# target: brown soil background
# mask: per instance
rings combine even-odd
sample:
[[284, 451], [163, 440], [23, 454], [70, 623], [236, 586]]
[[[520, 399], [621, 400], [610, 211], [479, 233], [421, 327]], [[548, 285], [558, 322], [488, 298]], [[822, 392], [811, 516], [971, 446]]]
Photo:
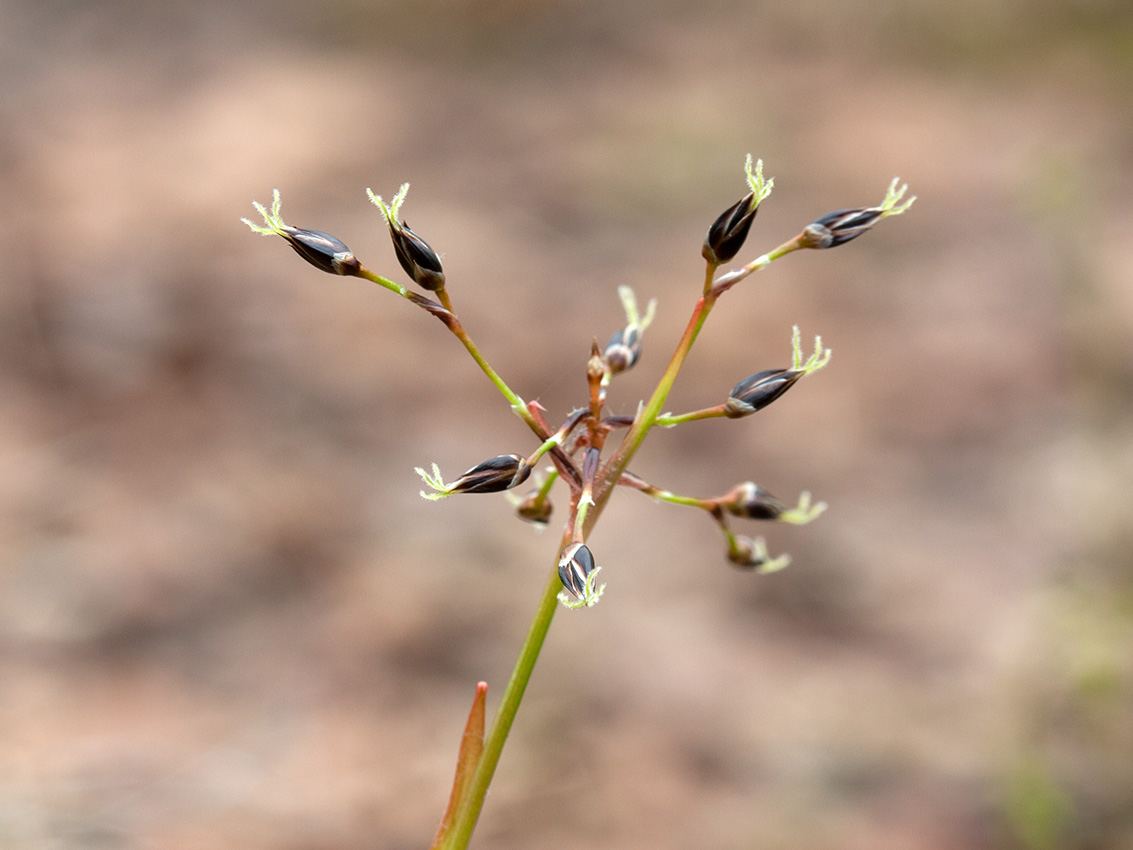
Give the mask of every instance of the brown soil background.
[[426, 848], [443, 809], [462, 723], [478, 679], [495, 707], [557, 544], [514, 520], [502, 496], [422, 502], [413, 467], [435, 461], [450, 475], [497, 453], [530, 451], [533, 440], [440, 324], [370, 284], [323, 275], [237, 221], [279, 186], [288, 222], [336, 233], [371, 267], [403, 280], [365, 186], [387, 196], [412, 181], [406, 218], [444, 255], [452, 295], [466, 324], [512, 387], [560, 418], [583, 397], [587, 346], [619, 327], [618, 283], [661, 302], [642, 363], [612, 388], [614, 410], [630, 413], [658, 376], [698, 294], [705, 226], [741, 193], [743, 154], [760, 155], [777, 184], [740, 259], [774, 246], [829, 209], [875, 203], [896, 174], [921, 198], [912, 211], [840, 250], [791, 256], [731, 292], [710, 320], [668, 404], [676, 412], [715, 403], [740, 376], [784, 363], [793, 322], [834, 348], [833, 364], [757, 417], [656, 432], [635, 462], [637, 473], [675, 491], [709, 496], [750, 477], [787, 500], [808, 489], [832, 506], [813, 526], [741, 528], [794, 555], [791, 569], [769, 578], [732, 571], [707, 518], [627, 492], [614, 501], [591, 541], [610, 587], [600, 607], [557, 617], [473, 842], [479, 848], [869, 848], [1133, 848], [1133, 562], [1128, 489], [1133, 468], [1133, 16], [1128, 3], [598, 2], [591, 0], [277, 3], [11, 2], [0, 4], [0, 847], [120, 850]]

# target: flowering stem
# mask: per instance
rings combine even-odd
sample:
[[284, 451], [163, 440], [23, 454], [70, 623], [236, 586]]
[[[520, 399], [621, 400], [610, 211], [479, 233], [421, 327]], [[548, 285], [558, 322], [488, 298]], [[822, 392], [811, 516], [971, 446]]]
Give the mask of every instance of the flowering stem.
[[[476, 824], [501, 754], [559, 603], [558, 597], [562, 587], [556, 555], [556, 562], [549, 575], [526, 637], [506, 688], [499, 708], [484, 742], [483, 752], [474, 776], [463, 801], [456, 813], [451, 830], [445, 842], [436, 850], [465, 850]], [[600, 504], [592, 505], [582, 524], [582, 537], [587, 536], [599, 517], [605, 505], [605, 500]], [[559, 549], [564, 548], [574, 540], [575, 524], [573, 517], [564, 530]]]
[[[679, 415], [660, 414], [677, 376], [717, 300], [724, 292], [784, 255], [803, 248], [828, 248], [851, 241], [883, 217], [903, 213], [916, 198], [904, 199], [907, 188], [894, 179], [881, 206], [837, 211], [812, 222], [800, 235], [739, 268], [716, 276], [721, 262], [729, 262], [739, 251], [760, 202], [770, 194], [773, 181], [763, 179], [761, 160], [753, 168], [750, 154], [744, 167], [751, 192], [725, 212], [708, 230], [702, 253], [707, 262], [702, 292], [679, 342], [649, 401], [640, 405], [636, 416], [602, 416], [611, 377], [633, 365], [641, 352], [640, 335], [652, 320], [654, 301], [640, 317], [631, 289], [619, 288], [628, 323], [602, 352], [595, 340], [587, 369], [591, 405], [574, 411], [553, 434], [537, 401], [524, 402], [491, 367], [458, 319], [447, 291], [439, 256], [399, 218], [409, 185], [404, 183], [390, 204], [366, 190], [387, 220], [399, 262], [412, 279], [433, 296], [428, 298], [363, 267], [345, 244], [326, 233], [287, 226], [281, 218], [279, 193], [275, 190], [270, 210], [253, 201], [265, 224], [242, 219], [257, 234], [282, 236], [302, 258], [326, 273], [364, 278], [397, 294], [439, 319], [460, 342], [515, 412], [540, 439], [541, 444], [529, 458], [505, 454], [471, 469], [454, 484], [445, 485], [435, 464], [432, 475], [417, 470], [436, 493], [425, 498], [437, 498], [457, 492], [485, 492], [517, 486], [531, 473], [530, 467], [549, 454], [555, 468], [536, 494], [518, 502], [521, 517], [544, 524], [551, 511], [546, 495], [560, 475], [571, 488], [571, 509], [554, 568], [550, 572], [488, 736], [483, 737], [486, 684], [480, 683], [463, 738], [450, 802], [432, 850], [467, 850], [504, 747], [560, 601], [568, 607], [593, 606], [605, 587], [592, 587], [599, 569], [585, 542], [619, 482], [661, 500], [709, 511], [727, 538], [729, 558], [740, 567], [766, 572], [786, 566], [787, 556], [771, 559], [761, 538], [754, 540], [732, 534], [725, 514], [803, 524], [815, 518], [826, 507], [803, 493], [796, 508], [788, 508], [749, 481], [714, 499], [689, 498], [656, 488], [626, 470], [651, 428], [716, 417], [746, 415], [771, 402], [801, 376], [823, 368], [831, 354], [816, 337], [816, 352], [804, 363], [797, 326], [794, 330], [792, 369], [758, 373], [735, 387], [726, 404]], [[629, 429], [605, 466], [599, 461], [608, 434], [618, 428]], [[585, 419], [588, 433], [571, 436]], [[585, 449], [581, 470], [572, 456]], [[559, 590], [564, 585], [577, 602]], [[509, 478], [499, 478], [501, 468], [509, 472]]]
[[[503, 749], [558, 605], [558, 595], [562, 585], [556, 560], [555, 568], [551, 571], [490, 731], [485, 739], [483, 752], [469, 788], [455, 816], [452, 829], [439, 850], [465, 850], [470, 840]], [[675, 351], [651, 398], [637, 416], [614, 456], [597, 474], [592, 502], [587, 505], [583, 517], [578, 516], [580, 506], [577, 502], [560, 544], [560, 550], [572, 542], [583, 542], [600, 516], [616, 484], [650, 429], [654, 425], [690, 350], [719, 296], [734, 284], [795, 248], [788, 243], [736, 272], [736, 279], [710, 287], [697, 303]], [[461, 340], [477, 362], [519, 413], [516, 403], [523, 404], [503, 383], [483, 359], [452, 314], [445, 311], [452, 319], [440, 318]], [[540, 425], [531, 411], [523, 406], [524, 419], [544, 440], [550, 430]], [[696, 504], [698, 500], [689, 500], [686, 504]]]
[[[525, 640], [506, 688], [491, 728], [485, 739], [483, 751], [474, 776], [462, 803], [457, 812], [447, 840], [442, 846], [446, 850], [465, 850], [470, 840], [503, 749], [558, 605], [557, 596], [562, 587], [558, 572], [557, 563], [550, 573]], [[570, 541], [570, 527], [561, 541], [564, 548]]]
[[651, 428], [655, 423], [674, 383], [677, 375], [719, 295], [717, 290], [713, 289], [699, 299], [667, 368], [649, 401], [639, 413], [633, 425], [615, 454], [606, 466], [596, 499], [598, 505], [604, 505], [621, 475]]
[[[713, 284], [714, 267], [710, 264], [706, 275], [705, 292], [698, 301], [675, 351], [652, 396], [635, 418], [625, 438], [610, 461], [600, 470], [591, 469], [583, 481], [584, 491], [578, 493], [571, 519], [564, 530], [560, 550], [572, 542], [583, 542], [602, 513], [610, 495], [650, 429], [661, 419], [662, 424], [677, 424], [672, 419], [683, 420], [719, 415], [712, 409], [680, 417], [661, 418], [660, 413], [692, 346], [720, 295], [751, 274], [764, 268], [776, 259], [801, 247], [794, 239], [740, 269], [723, 276]], [[561, 583], [557, 562], [551, 571], [490, 731], [485, 739], [483, 752], [471, 783], [455, 816], [452, 830], [442, 846], [443, 850], [465, 850], [470, 840], [503, 749], [557, 608]], [[465, 345], [476, 361], [534, 431], [545, 440], [549, 432], [521, 402], [488, 366], [452, 314], [445, 311], [452, 319], [441, 318]], [[726, 534], [730, 533], [718, 508], [713, 512], [708, 501], [681, 497], [665, 492], [665, 500], [704, 508], [717, 515]]]
[[[663, 406], [691, 348], [718, 298], [730, 288], [754, 272], [762, 270], [776, 260], [802, 246], [795, 238], [741, 268], [723, 275], [711, 286], [707, 286], [714, 270], [710, 263], [705, 293], [697, 302], [684, 333], [662, 377], [649, 401], [639, 413], [624, 440], [613, 457], [604, 468], [596, 497], [600, 512], [627, 466], [651, 428], [656, 424]], [[663, 420], [664, 424], [677, 424], [670, 421]]]

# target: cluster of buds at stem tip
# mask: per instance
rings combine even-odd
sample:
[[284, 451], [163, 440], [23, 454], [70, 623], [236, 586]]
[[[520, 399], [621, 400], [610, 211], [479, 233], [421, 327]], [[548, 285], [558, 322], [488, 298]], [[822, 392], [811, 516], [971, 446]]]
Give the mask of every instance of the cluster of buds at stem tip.
[[771, 193], [774, 179], [764, 180], [762, 172], [762, 160], [757, 161], [753, 172], [751, 154], [746, 158], [745, 169], [750, 189], [749, 193], [727, 209], [713, 222], [706, 235], [701, 254], [712, 265], [719, 265], [733, 259], [743, 246], [761, 202]]
[[398, 261], [407, 274], [422, 288], [429, 291], [436, 291], [444, 287], [445, 277], [439, 256], [426, 242], [409, 228], [405, 221], [399, 219], [400, 210], [409, 189], [409, 183], [404, 183], [388, 207], [380, 196], [374, 194], [372, 190], [367, 189], [367, 193], [371, 201], [381, 210], [387, 221]]
[[605, 588], [605, 584], [595, 587], [595, 580], [602, 567], [596, 566], [590, 549], [582, 543], [572, 543], [561, 552], [558, 564], [558, 573], [565, 590], [558, 595], [559, 601], [569, 608], [590, 607], [597, 603]]
[[281, 217], [281, 203], [280, 194], [277, 188], [273, 193], [273, 200], [270, 211], [257, 202], [253, 202], [254, 207], [264, 219], [266, 225], [258, 225], [246, 218], [240, 219], [255, 232], [265, 235], [277, 235], [285, 239], [292, 248], [305, 260], [314, 266], [328, 273], [347, 276], [358, 276], [363, 268], [352, 252], [343, 242], [328, 234], [320, 231], [295, 227], [285, 224]]
[[730, 418], [742, 418], [764, 408], [779, 398], [802, 377], [822, 368], [829, 362], [832, 352], [822, 347], [821, 337], [815, 337], [815, 352], [804, 361], [801, 346], [801, 336], [797, 324], [792, 332], [792, 368], [765, 370], [748, 376], [733, 387], [724, 406], [724, 414]]
[[916, 199], [916, 195], [902, 201], [908, 189], [907, 184], [898, 187], [898, 178], [894, 178], [882, 203], [878, 206], [837, 210], [820, 217], [805, 228], [798, 240], [801, 247], [820, 249], [836, 247], [854, 239], [871, 228], [884, 217], [904, 213]]
[[443, 481], [438, 467], [434, 462], [431, 474], [419, 467], [414, 469], [434, 492], [428, 493], [421, 491], [421, 497], [430, 500], [435, 500], [452, 495], [466, 493], [492, 493], [504, 491], [522, 484], [531, 474], [532, 466], [525, 458], [511, 454], [494, 457], [469, 469], [454, 481], [448, 484]]

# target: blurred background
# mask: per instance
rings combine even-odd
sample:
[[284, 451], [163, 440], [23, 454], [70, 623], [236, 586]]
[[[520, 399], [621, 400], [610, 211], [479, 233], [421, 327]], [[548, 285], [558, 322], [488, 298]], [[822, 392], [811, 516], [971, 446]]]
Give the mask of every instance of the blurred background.
[[611, 388], [612, 410], [630, 414], [658, 377], [699, 293], [706, 226], [744, 192], [743, 155], [753, 152], [777, 181], [738, 262], [770, 249], [828, 210], [878, 203], [897, 174], [921, 200], [841, 251], [795, 253], [731, 291], [709, 321], [667, 406], [678, 412], [716, 404], [740, 377], [788, 362], [791, 324], [834, 349], [833, 363], [756, 417], [656, 431], [633, 464], [638, 475], [681, 494], [711, 496], [750, 478], [788, 502], [807, 489], [831, 508], [810, 527], [737, 525], [795, 560], [774, 577], [734, 571], [708, 517], [627, 492], [614, 499], [590, 542], [610, 586], [601, 606], [557, 616], [473, 841], [490, 848], [920, 848], [1133, 848], [1133, 539], [1128, 494], [1133, 464], [1133, 7], [1121, 0], [936, 3], [518, 0], [147, 3], [4, 0], [0, 6], [0, 847], [23, 848], [390, 848], [426, 848], [446, 803], [460, 731], [479, 679], [494, 710], [556, 552], [559, 532], [533, 533], [498, 495], [424, 503], [412, 467], [437, 462], [448, 476], [496, 454], [532, 451], [534, 440], [441, 324], [376, 286], [322, 274], [238, 222], [279, 187], [287, 223], [335, 233], [372, 269], [404, 281], [367, 187], [387, 197], [412, 181], [405, 217], [444, 257], [450, 292], [467, 327], [515, 390], [559, 419], [584, 398], [588, 346], [621, 326], [618, 284], [660, 301], [642, 361]]

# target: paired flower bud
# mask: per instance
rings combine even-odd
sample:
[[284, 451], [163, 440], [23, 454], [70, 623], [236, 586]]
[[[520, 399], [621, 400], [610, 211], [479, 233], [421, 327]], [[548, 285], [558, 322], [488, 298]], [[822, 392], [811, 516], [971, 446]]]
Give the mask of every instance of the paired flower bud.
[[745, 378], [732, 389], [725, 404], [725, 415], [730, 418], [739, 418], [747, 416], [767, 406], [777, 399], [795, 384], [806, 372], [800, 369], [772, 369], [762, 371]]
[[868, 230], [884, 217], [902, 214], [912, 205], [916, 197], [905, 198], [908, 188], [907, 184], [898, 186], [899, 178], [894, 178], [887, 190], [886, 196], [879, 206], [837, 210], [820, 217], [805, 228], [799, 238], [800, 247], [822, 249], [835, 247], [852, 240]]
[[587, 579], [596, 569], [594, 558], [587, 546], [581, 543], [573, 543], [564, 549], [559, 557], [558, 571], [561, 582], [568, 592], [576, 599], [584, 599], [587, 594]]
[[786, 506], [761, 487], [749, 481], [736, 485], [719, 503], [721, 508], [738, 517], [761, 520], [777, 520], [787, 510]]
[[549, 499], [542, 495], [536, 489], [516, 505], [516, 513], [522, 519], [535, 525], [544, 526], [548, 524], [553, 511], [553, 505]]
[[729, 561], [741, 568], [754, 568], [760, 566], [763, 562], [755, 550], [755, 542], [751, 537], [736, 535], [732, 541], [727, 554]]
[[642, 327], [632, 324], [613, 334], [603, 353], [603, 358], [608, 366], [611, 374], [618, 374], [631, 368], [639, 359], [642, 351]]
[[602, 353], [602, 357], [610, 374], [618, 374], [631, 368], [640, 358], [642, 351], [642, 343], [645, 329], [652, 323], [656, 305], [655, 299], [649, 302], [643, 316], [639, 311], [635, 295], [630, 287], [623, 285], [618, 287], [618, 293], [625, 312], [627, 324], [613, 335]]
[[280, 230], [280, 234], [296, 252], [309, 263], [328, 273], [349, 276], [357, 276], [362, 268], [352, 251], [340, 240], [324, 232], [285, 225]]
[[513, 488], [524, 482], [530, 476], [532, 469], [526, 459], [516, 455], [510, 454], [496, 457], [481, 463], [468, 470], [446, 488], [447, 494], [470, 493], [486, 493], [499, 492]]
[[264, 219], [264, 225], [258, 225], [246, 218], [240, 219], [254, 232], [264, 235], [277, 235], [285, 239], [292, 248], [305, 260], [325, 272], [348, 276], [358, 276], [363, 268], [352, 252], [343, 242], [328, 234], [320, 231], [293, 227], [284, 222], [281, 215], [281, 197], [277, 188], [273, 193], [273, 200], [270, 210], [254, 200], [252, 205]]
[[429, 291], [436, 291], [444, 286], [445, 277], [439, 256], [427, 243], [411, 230], [405, 222], [396, 223], [390, 219], [390, 230], [397, 258], [403, 269], [418, 285]]
[[754, 539], [741, 535], [736, 535], [729, 540], [728, 558], [736, 567], [761, 573], [777, 572], [790, 564], [790, 557], [785, 554], [772, 558], [762, 537]]
[[387, 207], [381, 197], [368, 188], [367, 193], [372, 203], [380, 209], [387, 221], [397, 258], [403, 269], [418, 285], [429, 291], [435, 291], [444, 287], [445, 279], [440, 259], [436, 252], [400, 218], [400, 209], [407, 195], [409, 184], [405, 183]]
[[807, 226], [800, 237], [804, 247], [822, 249], [839, 246], [859, 236], [868, 230], [882, 217], [883, 210], [879, 207], [838, 210], [824, 215]]
[[774, 182], [771, 178], [765, 180], [762, 171], [762, 159], [753, 163], [750, 153], [745, 160], [745, 173], [750, 192], [722, 213], [709, 228], [702, 250], [702, 256], [714, 266], [730, 261], [741, 249], [746, 239], [761, 202], [771, 194]]
[[710, 227], [707, 233], [702, 250], [702, 256], [710, 263], [717, 265], [730, 261], [741, 249], [747, 237], [758, 209], [758, 203], [754, 191], [749, 193], [722, 213]]
[[420, 496], [432, 502], [452, 495], [466, 493], [490, 493], [499, 492], [513, 488], [521, 484], [530, 476], [533, 467], [525, 458], [515, 455], [502, 455], [483, 462], [468, 470], [451, 483], [444, 482], [437, 464], [432, 464], [432, 474], [417, 466], [415, 470], [432, 492], [421, 491]]

